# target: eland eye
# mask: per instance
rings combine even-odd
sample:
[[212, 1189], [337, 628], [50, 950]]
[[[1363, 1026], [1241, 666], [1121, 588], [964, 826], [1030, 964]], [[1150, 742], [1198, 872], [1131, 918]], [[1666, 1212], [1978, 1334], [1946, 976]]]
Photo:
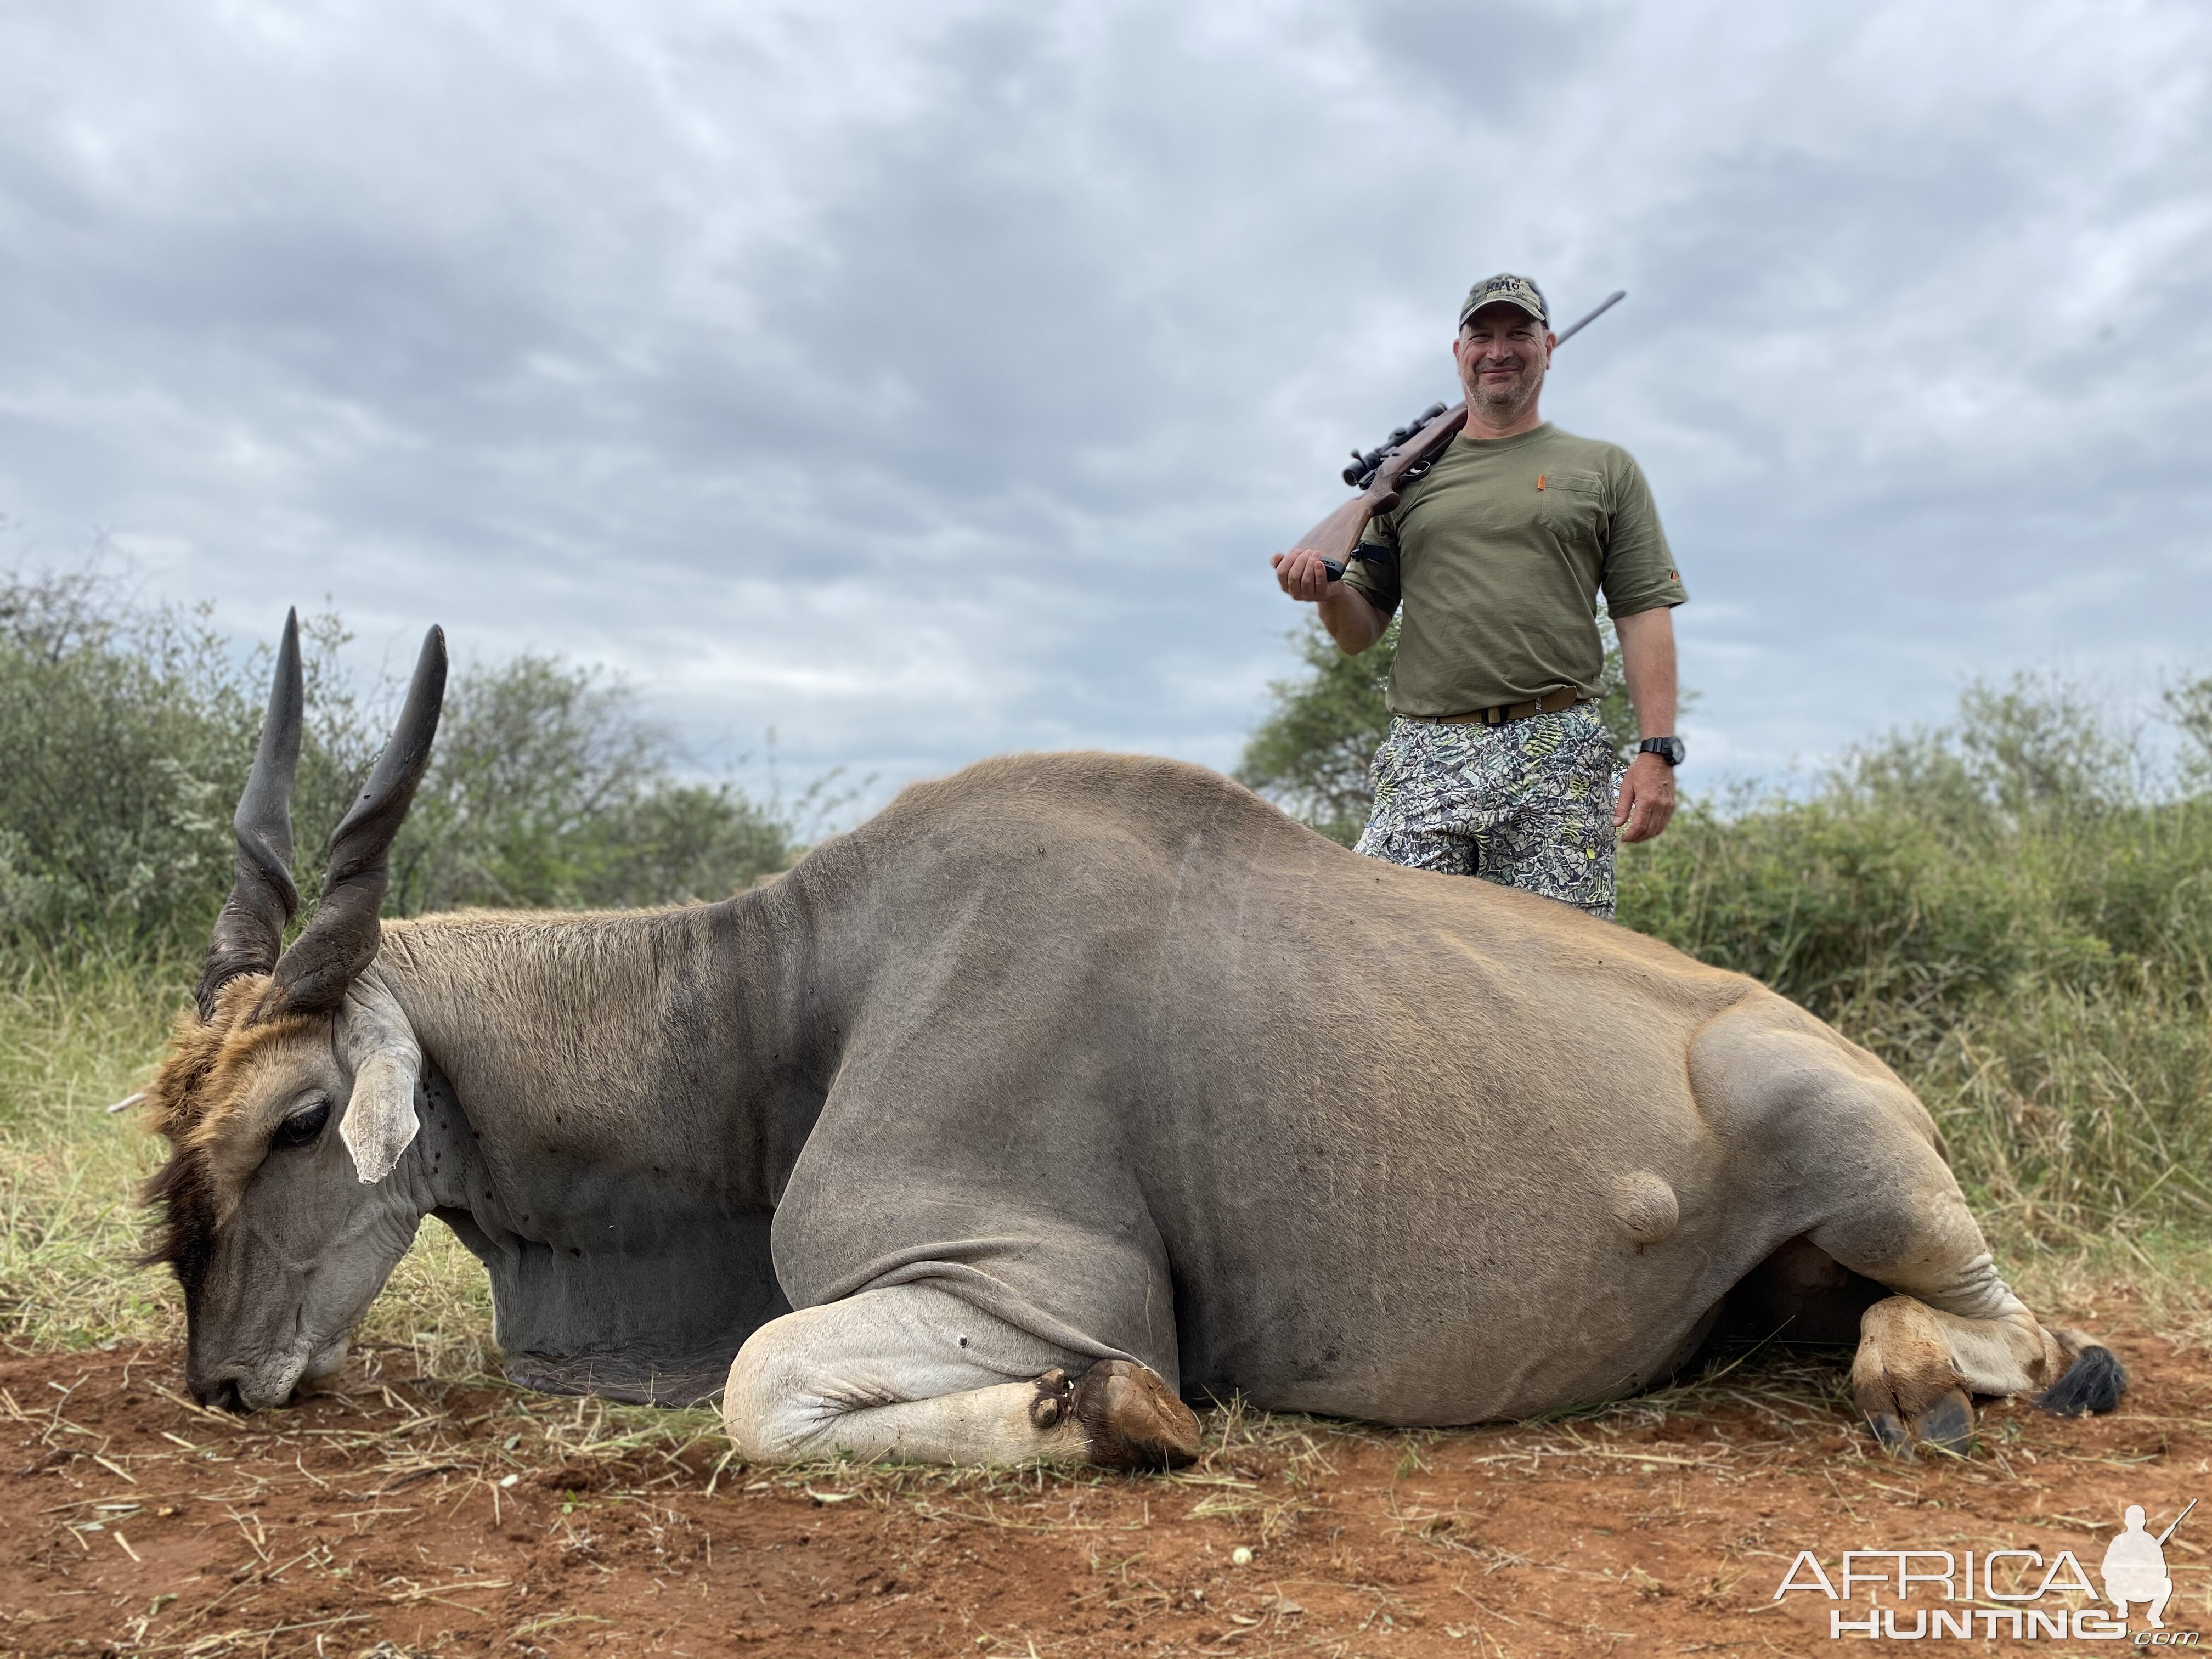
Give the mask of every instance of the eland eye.
[[327, 1099], [319, 1099], [312, 1104], [288, 1116], [281, 1121], [272, 1137], [271, 1146], [280, 1148], [303, 1146], [314, 1139], [325, 1126], [330, 1115], [330, 1106]]

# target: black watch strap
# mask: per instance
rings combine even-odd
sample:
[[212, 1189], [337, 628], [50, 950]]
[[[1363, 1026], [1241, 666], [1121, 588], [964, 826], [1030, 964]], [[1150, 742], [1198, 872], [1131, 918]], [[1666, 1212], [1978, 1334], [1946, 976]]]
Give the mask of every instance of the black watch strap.
[[1644, 738], [1638, 746], [1638, 754], [1649, 753], [1658, 755], [1670, 768], [1679, 767], [1686, 757], [1686, 748], [1681, 738], [1676, 736]]

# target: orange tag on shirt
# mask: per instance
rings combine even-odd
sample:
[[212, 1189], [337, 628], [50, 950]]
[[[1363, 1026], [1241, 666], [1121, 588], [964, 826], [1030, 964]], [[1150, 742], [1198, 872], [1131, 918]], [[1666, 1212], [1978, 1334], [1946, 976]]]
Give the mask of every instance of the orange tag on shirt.
[[1536, 488], [1540, 490], [1544, 490], [1547, 487], [1547, 475], [1539, 474]]

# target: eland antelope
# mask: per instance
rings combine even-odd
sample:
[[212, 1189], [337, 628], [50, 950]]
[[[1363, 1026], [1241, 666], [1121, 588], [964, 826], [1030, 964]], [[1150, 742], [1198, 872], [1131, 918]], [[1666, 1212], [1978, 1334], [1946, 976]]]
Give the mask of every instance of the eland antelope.
[[465, 914], [381, 922], [387, 851], [428, 762], [443, 689], [444, 641], [431, 630], [390, 745], [333, 836], [322, 902], [294, 943], [289, 799], [303, 696], [295, 627], [287, 623], [258, 753], [236, 814], [237, 866], [195, 995], [148, 1095], [170, 1157], [149, 1188], [188, 1313], [188, 1384], [200, 1401], [261, 1408], [328, 1370], [427, 1214], [447, 1223], [487, 1267], [509, 1375], [534, 1386], [674, 1401], [713, 1393], [742, 1455], [1175, 1464], [1197, 1449], [1191, 1399], [1238, 1392], [1258, 1407], [1419, 1425], [1509, 1419], [1616, 1398], [1670, 1375], [1733, 1306], [1790, 1332], [1857, 1341], [1850, 1390], [1884, 1444], [1966, 1447], [1975, 1396], [2037, 1392], [2052, 1410], [2110, 1409], [2125, 1376], [2105, 1348], [2039, 1322], [2000, 1279], [1922, 1106], [1886, 1065], [1759, 983], [1539, 896], [1361, 858], [1220, 777], [1189, 764], [1090, 753], [1002, 757], [907, 790], [863, 827], [817, 845], [786, 874], [723, 902], [627, 914]]

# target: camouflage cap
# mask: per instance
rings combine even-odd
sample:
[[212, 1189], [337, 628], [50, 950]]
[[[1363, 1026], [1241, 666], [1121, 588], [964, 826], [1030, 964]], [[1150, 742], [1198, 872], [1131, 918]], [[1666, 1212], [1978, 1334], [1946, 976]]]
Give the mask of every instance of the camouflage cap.
[[1463, 328], [1470, 318], [1481, 307], [1496, 303], [1507, 303], [1521, 308], [1549, 329], [1548, 310], [1540, 290], [1530, 278], [1509, 273], [1500, 273], [1477, 283], [1468, 294], [1459, 313], [1459, 325]]

